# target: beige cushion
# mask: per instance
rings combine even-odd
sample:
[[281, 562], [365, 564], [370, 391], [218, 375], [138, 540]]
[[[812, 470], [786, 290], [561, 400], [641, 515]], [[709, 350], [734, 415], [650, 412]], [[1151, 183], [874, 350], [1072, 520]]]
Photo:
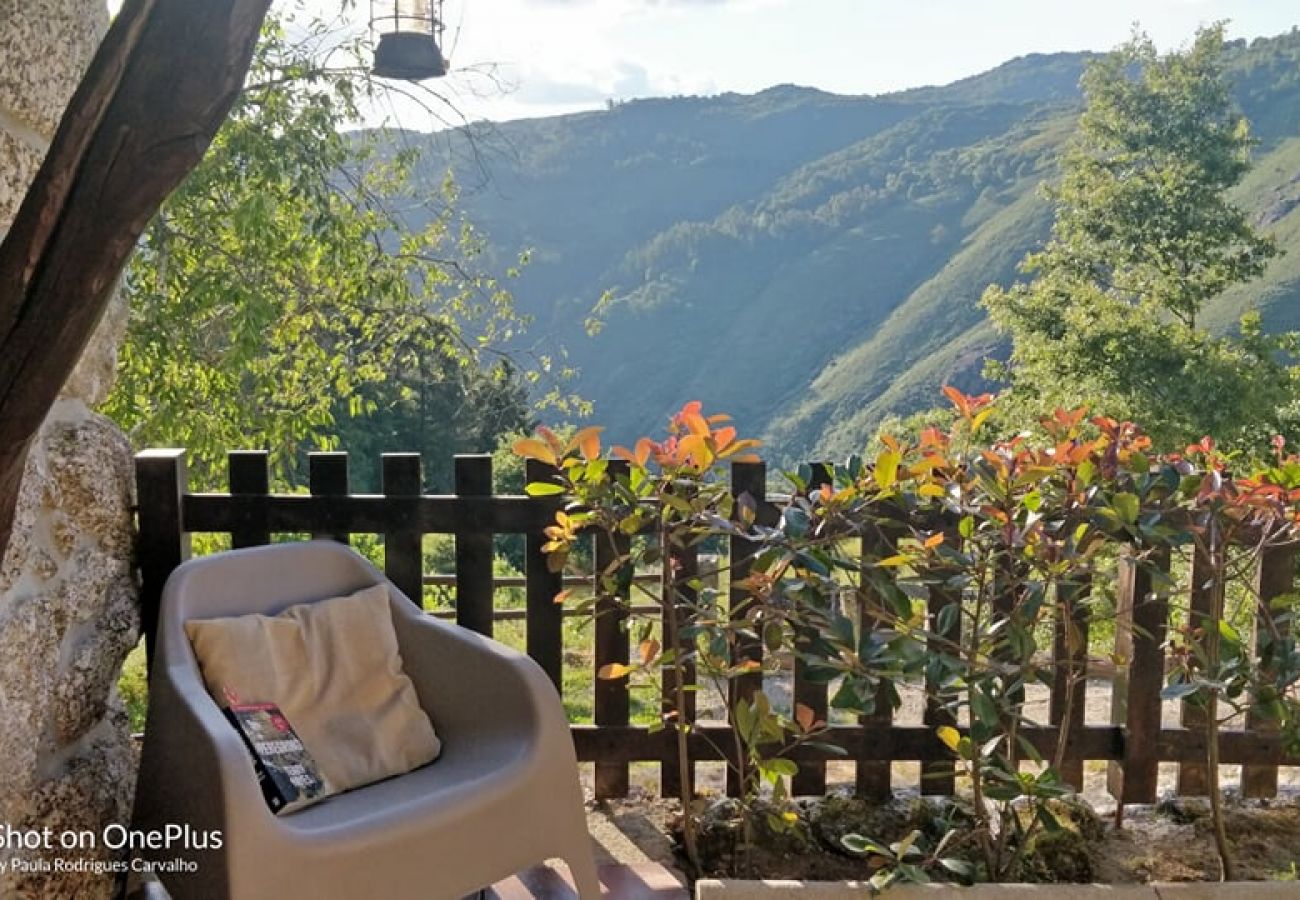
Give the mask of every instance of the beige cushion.
[[387, 588], [382, 583], [343, 597], [292, 606], [276, 616], [252, 615], [186, 622], [185, 628], [210, 693], [224, 709], [228, 690], [242, 702], [268, 702], [278, 705], [317, 763], [327, 796], [406, 772], [437, 758], [441, 744], [403, 668], [392, 622]]

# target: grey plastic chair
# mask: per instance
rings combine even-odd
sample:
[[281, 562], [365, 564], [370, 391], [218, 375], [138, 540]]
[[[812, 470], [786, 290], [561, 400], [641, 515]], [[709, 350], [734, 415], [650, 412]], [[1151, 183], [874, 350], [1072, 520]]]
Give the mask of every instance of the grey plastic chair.
[[[340, 544], [324, 541], [258, 547], [199, 558], [179, 566], [165, 586], [150, 685], [150, 704], [132, 827], [166, 834], [169, 826], [188, 827], [189, 833], [169, 846], [141, 852], [150, 861], [182, 860], [197, 871], [159, 873], [174, 898], [460, 898], [546, 859], [560, 857], [567, 863], [583, 900], [598, 900], [601, 892], [591, 851], [572, 741], [558, 693], [540, 668], [527, 657], [474, 633], [426, 616], [361, 556]], [[206, 690], [183, 627], [186, 620], [256, 613], [273, 614], [291, 605], [346, 594], [375, 583], [387, 584], [403, 664], [444, 745], [440, 759], [413, 772], [336, 796], [298, 812], [276, 818], [265, 805], [244, 745]]]

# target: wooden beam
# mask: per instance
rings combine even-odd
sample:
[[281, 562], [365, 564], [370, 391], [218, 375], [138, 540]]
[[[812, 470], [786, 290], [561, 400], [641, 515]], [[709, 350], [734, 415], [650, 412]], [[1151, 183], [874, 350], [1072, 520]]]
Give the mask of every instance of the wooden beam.
[[165, 199], [200, 160], [241, 89], [269, 0], [127, 0], [105, 37], [64, 114], [49, 151], [0, 248], [0, 556], [8, 544], [27, 449], [94, 332], [122, 270], [144, 228]]

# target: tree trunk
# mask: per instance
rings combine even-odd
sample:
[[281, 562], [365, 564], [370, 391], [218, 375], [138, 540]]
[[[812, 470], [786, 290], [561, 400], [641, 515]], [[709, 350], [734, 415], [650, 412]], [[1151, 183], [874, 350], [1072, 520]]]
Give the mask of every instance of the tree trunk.
[[0, 559], [9, 543], [19, 488], [28, 447], [95, 329], [118, 278], [141, 233], [164, 200], [201, 159], [242, 86], [269, 0], [126, 0], [64, 113], [49, 151], [0, 248]]

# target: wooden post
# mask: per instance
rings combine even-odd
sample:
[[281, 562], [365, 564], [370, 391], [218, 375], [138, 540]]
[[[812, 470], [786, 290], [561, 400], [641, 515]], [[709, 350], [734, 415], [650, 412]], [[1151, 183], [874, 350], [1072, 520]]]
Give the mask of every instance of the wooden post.
[[[227, 455], [229, 489], [231, 496], [255, 496], [265, 498], [269, 493], [268, 454], [264, 451], [230, 451]], [[255, 514], [230, 531], [232, 549], [268, 544], [271, 536], [267, 527], [265, 500]]]
[[[793, 701], [796, 712], [800, 705], [812, 711], [815, 721], [826, 721], [829, 710], [827, 684], [809, 681], [806, 662], [796, 657], [793, 675]], [[826, 792], [826, 764], [822, 761], [802, 761], [791, 783], [791, 791], [793, 795], [820, 796]], [[832, 467], [826, 463], [813, 463], [811, 467], [812, 472], [808, 485], [808, 491], [811, 495], [823, 486], [833, 486]]]
[[[347, 496], [349, 492], [348, 454], [335, 452], [314, 452], [309, 454], [309, 489], [313, 497], [336, 497]], [[349, 543], [349, 533], [337, 520], [328, 504], [322, 507], [320, 519], [312, 530], [313, 539], [331, 539], [345, 544]]]
[[[737, 585], [748, 576], [751, 566], [751, 557], [756, 549], [753, 542], [734, 536], [729, 539], [730, 561], [729, 615], [733, 622], [743, 622], [748, 616], [748, 593]], [[763, 462], [746, 463], [736, 462], [731, 465], [731, 490], [738, 508], [742, 502], [752, 503], [760, 516], [766, 504], [766, 470]], [[731, 678], [728, 687], [728, 720], [732, 721], [732, 711], [740, 700], [751, 701], [755, 693], [762, 690], [761, 670]], [[754, 635], [744, 635], [737, 638], [733, 651], [733, 663], [747, 660], [762, 663], [762, 642]], [[728, 796], [740, 796], [742, 789], [742, 779], [737, 767], [728, 767], [726, 784]], [[744, 760], [737, 760], [737, 766], [743, 766]]]
[[[1054, 623], [1053, 670], [1049, 709], [1049, 721], [1054, 727], [1068, 729], [1070, 735], [1077, 736], [1085, 724], [1089, 630], [1089, 617], [1086, 602], [1091, 589], [1091, 579], [1085, 576], [1082, 580], [1058, 585], [1057, 607]], [[1060, 768], [1061, 778], [1079, 792], [1083, 790], [1084, 759], [1072, 751], [1073, 742], [1068, 742]]]
[[141, 603], [141, 629], [145, 637], [147, 660], [152, 661], [164, 585], [171, 572], [190, 556], [190, 536], [185, 530], [183, 515], [183, 498], [189, 487], [185, 449], [154, 449], [143, 451], [135, 457], [136, 487], [139, 535], [137, 556], [142, 578]]
[[1108, 765], [1108, 789], [1119, 807], [1129, 803], [1152, 803], [1156, 801], [1158, 776], [1157, 744], [1161, 728], [1161, 697], [1164, 663], [1163, 647], [1167, 629], [1168, 607], [1166, 598], [1153, 589], [1152, 568], [1168, 573], [1170, 558], [1167, 550], [1155, 550], [1145, 561], [1139, 562], [1130, 550], [1121, 557], [1116, 629], [1116, 654], [1123, 662], [1117, 667], [1112, 696], [1112, 723], [1123, 727], [1124, 745], [1122, 757]]
[[[630, 724], [630, 707], [627, 675], [615, 679], [599, 677], [600, 669], [611, 664], [627, 664], [629, 660], [629, 637], [625, 628], [630, 597], [629, 588], [621, 586], [616, 597], [604, 596], [598, 582], [595, 586], [599, 598], [595, 606], [595, 650], [594, 667], [597, 674], [594, 686], [594, 719], [597, 726], [621, 727]], [[628, 794], [628, 765], [624, 762], [597, 762], [595, 766], [594, 792], [597, 799], [624, 797]], [[595, 577], [598, 581], [603, 574], [614, 569], [618, 561], [629, 553], [630, 541], [626, 536], [618, 535], [612, 540], [606, 534], [597, 534], [595, 551]], [[610, 474], [614, 477], [627, 471], [627, 462], [610, 461]]]
[[[479, 523], [463, 522], [455, 535], [456, 601], [456, 620], [459, 625], [490, 637], [493, 631], [494, 583], [492, 534], [477, 527]], [[457, 455], [454, 460], [455, 493], [461, 497], [489, 496], [492, 491], [492, 460], [490, 455]]]
[[[1267, 548], [1260, 561], [1257, 582], [1258, 600], [1255, 651], [1258, 655], [1261, 640], [1271, 639], [1274, 633], [1284, 638], [1290, 630], [1290, 620], [1272, 608], [1272, 600], [1291, 592], [1294, 579], [1296, 551], [1294, 544]], [[1264, 765], [1246, 764], [1242, 770], [1242, 795], [1247, 798], [1271, 798], [1277, 796], [1278, 782], [1278, 767], [1272, 764]], [[1252, 704], [1247, 713], [1246, 731], [1261, 734], [1274, 734], [1278, 729], [1278, 720], [1262, 716]], [[1261, 659], [1262, 674], [1268, 677], [1272, 675], [1272, 667]]]
[[384, 453], [381, 458], [381, 476], [383, 492], [390, 502], [384, 535], [384, 563], [386, 576], [418, 607], [423, 609], [423, 561], [422, 552], [423, 536], [418, 527], [418, 500], [422, 492], [422, 475], [421, 458], [418, 453]]
[[[563, 607], [555, 602], [555, 598], [563, 589], [563, 572], [550, 572], [542, 547], [546, 542], [545, 536], [538, 531], [525, 535], [526, 624], [526, 646], [529, 654], [549, 676], [559, 692], [562, 684], [563, 650]], [[527, 483], [553, 480], [555, 469], [538, 460], [528, 459], [525, 465]]]

